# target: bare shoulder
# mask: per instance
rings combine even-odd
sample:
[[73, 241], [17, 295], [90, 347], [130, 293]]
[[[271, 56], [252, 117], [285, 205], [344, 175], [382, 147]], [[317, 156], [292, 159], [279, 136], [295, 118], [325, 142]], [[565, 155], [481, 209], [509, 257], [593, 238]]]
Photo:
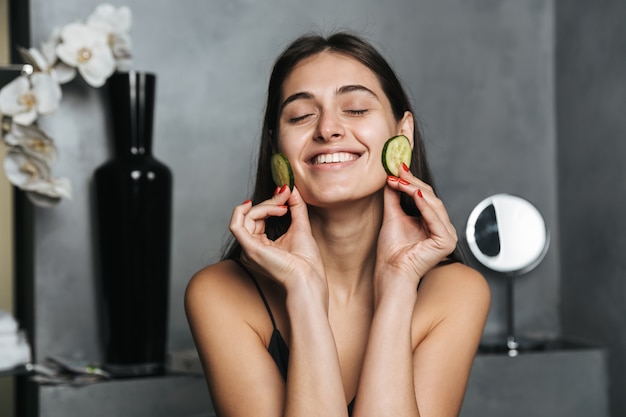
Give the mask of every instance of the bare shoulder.
[[196, 272], [191, 278], [187, 287], [187, 295], [209, 288], [213, 289], [225, 287], [227, 288], [233, 285], [242, 272], [238, 266], [233, 261], [225, 260], [209, 265]]
[[434, 293], [453, 302], [460, 302], [467, 299], [472, 299], [478, 302], [489, 302], [490, 298], [490, 291], [487, 282], [481, 273], [474, 269], [459, 262], [457, 262], [433, 268], [424, 278], [420, 290], [423, 288], [425, 292]]
[[459, 319], [470, 318], [476, 321], [479, 326], [483, 325], [489, 310], [491, 298], [489, 286], [481, 273], [474, 269], [461, 263], [453, 263], [433, 268], [423, 279], [418, 292], [418, 302], [416, 306], [416, 314], [426, 318], [429, 322], [428, 326], [431, 327], [444, 320], [448, 321], [453, 317]]
[[266, 350], [272, 333], [272, 323], [265, 311], [265, 307], [253, 281], [246, 271], [232, 261], [222, 261], [204, 268], [193, 275], [187, 286], [185, 296], [185, 309], [190, 328], [204, 371], [213, 404], [218, 415], [254, 415], [253, 408], [267, 410], [258, 415], [278, 415], [275, 411], [281, 404], [276, 399], [284, 384], [278, 368]]
[[186, 306], [192, 307], [194, 303], [199, 302], [203, 303], [209, 301], [218, 301], [225, 298], [229, 298], [231, 293], [236, 293], [246, 287], [245, 283], [242, 281], [241, 272], [234, 262], [230, 261], [223, 261], [207, 266], [195, 273], [191, 278], [187, 286], [185, 294], [185, 300]]
[[193, 330], [195, 326], [199, 328], [214, 320], [218, 320], [223, 323], [225, 319], [248, 322], [249, 317], [253, 317], [258, 315], [256, 310], [259, 306], [258, 294], [253, 282], [246, 272], [233, 261], [226, 260], [208, 266], [200, 270], [193, 275], [188, 283], [185, 294], [185, 310]]

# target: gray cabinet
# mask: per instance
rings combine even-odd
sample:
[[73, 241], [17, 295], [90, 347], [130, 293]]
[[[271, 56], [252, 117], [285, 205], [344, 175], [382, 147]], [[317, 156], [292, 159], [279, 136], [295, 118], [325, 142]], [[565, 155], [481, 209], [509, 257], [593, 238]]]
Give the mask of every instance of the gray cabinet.
[[204, 378], [198, 375], [169, 375], [161, 377], [122, 379], [96, 383], [80, 387], [44, 385], [32, 383], [30, 387], [37, 398], [40, 417], [180, 417], [215, 417]]
[[[522, 354], [513, 358], [503, 354], [478, 354], [474, 363], [460, 417], [609, 417], [607, 381], [606, 350], [595, 347], [570, 346]], [[59, 386], [49, 386], [30, 383], [31, 394], [37, 398], [40, 417], [126, 417], [214, 417], [214, 413], [204, 379], [201, 375], [169, 375], [162, 377], [122, 379], [98, 383], [81, 387]]]
[[583, 417], [609, 417], [608, 384], [605, 350], [597, 348], [571, 347], [566, 349], [557, 349], [528, 353], [522, 353], [516, 357], [510, 357], [505, 354], [479, 354], [476, 358], [471, 374], [462, 411], [461, 417]]

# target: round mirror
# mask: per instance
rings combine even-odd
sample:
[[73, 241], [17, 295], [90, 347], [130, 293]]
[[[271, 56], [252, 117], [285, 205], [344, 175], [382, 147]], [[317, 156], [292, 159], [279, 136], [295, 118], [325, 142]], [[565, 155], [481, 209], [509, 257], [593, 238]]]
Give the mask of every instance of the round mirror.
[[549, 234], [543, 217], [536, 207], [523, 198], [508, 194], [496, 194], [485, 199], [476, 206], [469, 216], [466, 231], [466, 239], [469, 249], [478, 261], [489, 269], [507, 275], [507, 335], [505, 343], [487, 346], [481, 343], [482, 351], [493, 352], [505, 351], [511, 357], [516, 357], [521, 350], [538, 349], [542, 344], [530, 339], [521, 341], [515, 335], [513, 297], [513, 278], [531, 270], [540, 263], [547, 251], [549, 244]]
[[466, 239], [470, 250], [479, 262], [491, 270], [504, 273], [518, 275], [529, 271], [539, 264], [543, 258], [549, 245], [549, 235], [543, 217], [536, 207], [523, 198], [509, 194], [498, 194], [489, 197], [480, 202], [473, 210], [469, 216], [466, 230]]

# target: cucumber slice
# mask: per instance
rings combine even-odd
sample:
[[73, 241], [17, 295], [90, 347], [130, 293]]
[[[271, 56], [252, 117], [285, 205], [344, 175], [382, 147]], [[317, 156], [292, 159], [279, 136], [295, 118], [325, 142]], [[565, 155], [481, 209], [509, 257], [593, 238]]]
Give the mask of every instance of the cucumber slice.
[[399, 176], [399, 168], [403, 162], [408, 166], [410, 166], [412, 155], [412, 148], [409, 139], [403, 135], [397, 135], [387, 140], [383, 148], [382, 155], [382, 163], [385, 170], [389, 175]]
[[282, 153], [277, 153], [271, 156], [271, 169], [272, 177], [274, 182], [278, 187], [282, 187], [284, 185], [288, 185], [291, 190], [293, 190], [294, 184], [294, 178], [292, 169], [288, 160]]

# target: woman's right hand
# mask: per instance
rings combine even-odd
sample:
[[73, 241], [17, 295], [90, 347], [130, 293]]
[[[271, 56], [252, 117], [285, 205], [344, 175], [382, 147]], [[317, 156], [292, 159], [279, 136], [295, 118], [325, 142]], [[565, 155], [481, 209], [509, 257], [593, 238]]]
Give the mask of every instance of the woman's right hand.
[[[242, 262], [248, 267], [256, 272], [269, 276], [284, 286], [287, 291], [298, 285], [312, 285], [327, 294], [327, 288], [324, 270], [317, 244], [312, 236], [306, 203], [302, 199], [296, 187], [291, 191], [287, 186], [283, 186], [273, 197], [254, 206], [249, 200], [234, 208], [229, 228], [231, 232], [242, 247]], [[265, 229], [265, 220], [272, 216], [284, 216], [288, 210], [291, 214], [291, 224], [286, 233], [273, 241], [266, 236]]]

